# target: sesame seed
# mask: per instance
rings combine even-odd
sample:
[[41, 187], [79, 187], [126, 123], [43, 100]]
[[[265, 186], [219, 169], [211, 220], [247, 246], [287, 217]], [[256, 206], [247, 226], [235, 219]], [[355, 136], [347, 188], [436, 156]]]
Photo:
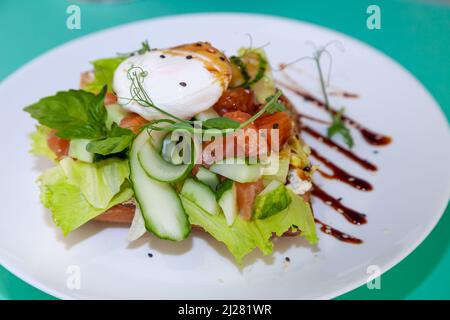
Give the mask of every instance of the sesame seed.
[[148, 257], [152, 258], [153, 256], [153, 254], [151, 253], [146, 254], [148, 255]]
[[179, 85], [183, 86], [181, 87], [186, 87], [187, 86], [186, 82], [180, 82]]
[[162, 54], [161, 53], [160, 58], [164, 59], [166, 56]]
[[188, 55], [189, 56], [185, 56], [187, 57], [185, 58], [189, 60], [193, 58], [192, 55]]
[[219, 59], [223, 61], [227, 60], [224, 58], [226, 57], [221, 56]]
[[290, 262], [290, 258], [289, 257], [285, 257], [285, 261], [288, 262]]

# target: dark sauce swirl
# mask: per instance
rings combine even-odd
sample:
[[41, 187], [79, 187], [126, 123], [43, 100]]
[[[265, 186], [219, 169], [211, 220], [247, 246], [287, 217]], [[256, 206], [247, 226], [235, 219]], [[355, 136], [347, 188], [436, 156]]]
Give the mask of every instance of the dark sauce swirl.
[[324, 136], [315, 130], [308, 126], [302, 125], [302, 131], [307, 133], [314, 138], [335, 150], [342, 154], [351, 160], [357, 163], [364, 168], [370, 171], [376, 171], [377, 167], [373, 164], [366, 160], [361, 158], [349, 150], [342, 147], [330, 139]]
[[320, 225], [320, 230], [324, 233], [328, 235], [330, 235], [339, 240], [347, 243], [356, 244], [360, 244], [364, 242], [360, 239], [345, 233], [334, 228], [326, 224], [319, 220], [319, 219], [315, 218], [315, 222]]
[[329, 160], [317, 152], [315, 149], [311, 148], [311, 155], [320, 161], [333, 172], [331, 175], [319, 169], [318, 172], [324, 177], [330, 179], [336, 179], [357, 189], [363, 191], [369, 191], [373, 190], [372, 185], [368, 182], [358, 177], [352, 175], [347, 172], [339, 167]]
[[337, 199], [332, 196], [316, 185], [313, 185], [313, 188], [311, 192], [313, 196], [317, 197], [327, 205], [331, 207], [344, 216], [347, 220], [353, 224], [360, 225], [367, 223], [366, 215], [343, 205], [340, 200]]
[[[353, 119], [344, 114], [341, 118], [350, 125], [359, 131], [367, 143], [377, 146], [384, 146], [390, 144], [392, 140], [391, 137], [377, 133], [369, 129]], [[285, 83], [278, 83], [283, 87], [301, 97], [306, 101], [310, 102], [319, 107], [326, 110], [335, 116], [338, 112], [336, 109], [330, 107], [328, 109], [323, 101], [315, 97], [311, 94], [301, 89]]]

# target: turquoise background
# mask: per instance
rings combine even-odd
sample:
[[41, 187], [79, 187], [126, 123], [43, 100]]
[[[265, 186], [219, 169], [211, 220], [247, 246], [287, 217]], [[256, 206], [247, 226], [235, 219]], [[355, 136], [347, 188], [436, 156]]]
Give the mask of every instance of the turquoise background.
[[[167, 15], [183, 13], [217, 11], [252, 12], [283, 16], [310, 22], [340, 31], [363, 41], [383, 51], [411, 71], [429, 90], [441, 106], [448, 119], [450, 115], [450, 6], [412, 1], [376, 0], [305, 1], [261, 0], [256, 1], [230, 0], [223, 1], [201, 0], [192, 1], [140, 0], [116, 4], [92, 4], [85, 1], [41, 0], [1, 0], [0, 5], [0, 37], [2, 45], [0, 52], [0, 79], [3, 79], [29, 60], [60, 44], [92, 32], [131, 21]], [[450, 208], [446, 212], [432, 233], [415, 251], [399, 264], [382, 276], [382, 290], [370, 290], [363, 286], [338, 298], [341, 299], [450, 299]], [[30, 286], [0, 266], [0, 299], [51, 299], [52, 297]], [[72, 3], [77, 3], [81, 7], [82, 21], [82, 30], [67, 30], [66, 25], [66, 7]], [[382, 14], [382, 30], [371, 30], [366, 29], [366, 8], [371, 4], [379, 4]]]

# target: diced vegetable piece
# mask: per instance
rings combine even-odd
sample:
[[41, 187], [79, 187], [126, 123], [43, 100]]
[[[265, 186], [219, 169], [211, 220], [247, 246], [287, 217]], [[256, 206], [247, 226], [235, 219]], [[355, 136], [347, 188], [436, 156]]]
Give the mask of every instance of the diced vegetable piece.
[[209, 186], [213, 191], [217, 190], [217, 186], [219, 185], [219, 180], [216, 174], [203, 167], [199, 167], [198, 171], [196, 174], [197, 179], [203, 183]]
[[289, 170], [290, 160], [290, 150], [288, 151], [277, 154], [274, 153], [269, 156], [267, 165], [263, 167], [263, 178], [266, 180], [276, 180], [284, 184], [286, 181]]
[[217, 215], [221, 211], [217, 203], [215, 195], [210, 188], [206, 185], [202, 183], [191, 178], [188, 178], [185, 182], [181, 191], [181, 195], [195, 203], [198, 206], [204, 210], [212, 215]]
[[261, 176], [261, 168], [260, 164], [247, 164], [241, 159], [226, 159], [226, 160], [218, 162], [214, 164], [210, 167], [210, 171], [211, 171], [220, 175], [228, 178], [234, 181], [244, 183], [257, 181]]
[[221, 186], [217, 194], [219, 206], [220, 206], [225, 216], [226, 220], [228, 226], [231, 226], [234, 222], [239, 212], [237, 198], [236, 188], [235, 183], [231, 180], [226, 180]]
[[71, 157], [85, 162], [92, 163], [94, 159], [94, 154], [86, 150], [87, 145], [92, 141], [88, 139], [74, 139], [70, 141], [69, 151], [68, 155]]
[[257, 219], [264, 219], [276, 214], [280, 212], [289, 206], [291, 199], [289, 195], [285, 186], [278, 181], [274, 180], [256, 197], [253, 207], [253, 217]]

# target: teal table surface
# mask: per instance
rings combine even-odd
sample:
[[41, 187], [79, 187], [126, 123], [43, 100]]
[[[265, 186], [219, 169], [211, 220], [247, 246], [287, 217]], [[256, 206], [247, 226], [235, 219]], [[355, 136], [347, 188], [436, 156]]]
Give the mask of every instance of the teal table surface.
[[[450, 7], [437, 2], [429, 3], [415, 1], [385, 0], [296, 1], [270, 0], [245, 1], [239, 0], [216, 1], [206, 0], [185, 1], [155, 0], [111, 1], [107, 4], [93, 3], [89, 1], [37, 0], [1, 0], [0, 5], [0, 37], [2, 44], [0, 52], [0, 80], [6, 77], [28, 61], [54, 47], [92, 32], [133, 21], [175, 14], [201, 12], [249, 12], [282, 16], [314, 23], [345, 33], [377, 48], [393, 58], [413, 73], [425, 86], [437, 100], [449, 120], [450, 114]], [[426, 240], [404, 260], [381, 277], [381, 290], [370, 290], [364, 285], [337, 299], [450, 299], [450, 207], [446, 211], [440, 222]], [[52, 299], [54, 298], [25, 283], [0, 266], [0, 299]], [[67, 6], [76, 3], [81, 9], [81, 30], [70, 30], [66, 28]], [[381, 30], [370, 30], [366, 27], [367, 7], [375, 3], [381, 8]]]

